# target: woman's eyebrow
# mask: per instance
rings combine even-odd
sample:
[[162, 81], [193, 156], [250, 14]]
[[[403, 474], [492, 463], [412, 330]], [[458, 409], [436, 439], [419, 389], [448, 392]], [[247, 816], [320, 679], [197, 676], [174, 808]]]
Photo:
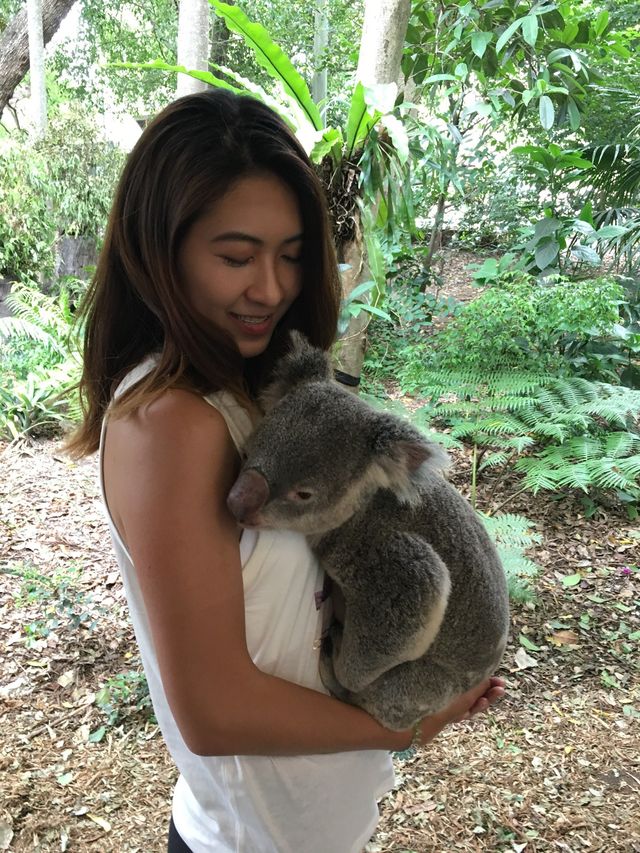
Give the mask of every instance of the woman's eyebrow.
[[[257, 237], [242, 232], [234, 231], [219, 234], [210, 241], [214, 243], [223, 242], [229, 242], [233, 241], [240, 242], [248, 242], [254, 245], [260, 246], [264, 244], [263, 240]], [[303, 232], [281, 241], [285, 244], [289, 244], [303, 240]]]

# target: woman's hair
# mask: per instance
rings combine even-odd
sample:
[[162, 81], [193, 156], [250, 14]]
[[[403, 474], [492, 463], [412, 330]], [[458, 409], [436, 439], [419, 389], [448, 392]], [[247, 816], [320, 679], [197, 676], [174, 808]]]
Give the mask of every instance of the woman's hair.
[[[152, 400], [169, 387], [181, 387], [204, 393], [225, 389], [246, 400], [256, 394], [278, 355], [286, 348], [289, 328], [301, 330], [314, 345], [327, 349], [335, 338], [339, 301], [339, 282], [323, 188], [306, 154], [283, 120], [260, 101], [217, 89], [181, 98], [167, 107], [149, 125], [130, 154], [119, 182], [96, 272], [78, 315], [84, 326], [84, 367], [79, 387], [85, 414], [83, 423], [66, 445], [78, 457], [97, 450], [102, 418], [122, 377], [148, 354], [156, 351], [160, 356], [151, 372], [113, 405], [112, 412], [122, 414]], [[297, 197], [304, 231], [301, 292], [276, 329], [264, 355], [244, 361], [232, 339], [192, 308], [180, 278], [177, 261], [180, 246], [190, 227], [244, 175], [268, 171], [285, 182]]]

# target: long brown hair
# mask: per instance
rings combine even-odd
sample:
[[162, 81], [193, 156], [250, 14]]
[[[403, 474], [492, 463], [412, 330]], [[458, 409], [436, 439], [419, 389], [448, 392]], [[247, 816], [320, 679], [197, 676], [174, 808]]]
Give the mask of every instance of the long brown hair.
[[[159, 352], [159, 359], [150, 373], [111, 409], [121, 415], [151, 401], [169, 387], [186, 387], [203, 394], [226, 388], [242, 399], [255, 395], [275, 358], [286, 347], [287, 329], [300, 329], [315, 345], [327, 349], [335, 338], [339, 301], [339, 284], [323, 189], [306, 154], [282, 119], [259, 101], [217, 89], [181, 98], [167, 107], [147, 127], [128, 158], [117, 189], [97, 270], [79, 312], [84, 325], [84, 368], [79, 386], [85, 414], [83, 423], [67, 443], [67, 450], [78, 457], [98, 449], [101, 422], [120, 379], [149, 353]], [[294, 192], [299, 204], [304, 232], [301, 293], [280, 322], [264, 355], [244, 361], [232, 339], [192, 309], [181, 284], [177, 266], [178, 250], [191, 225], [241, 177], [255, 171], [268, 171], [283, 180]]]

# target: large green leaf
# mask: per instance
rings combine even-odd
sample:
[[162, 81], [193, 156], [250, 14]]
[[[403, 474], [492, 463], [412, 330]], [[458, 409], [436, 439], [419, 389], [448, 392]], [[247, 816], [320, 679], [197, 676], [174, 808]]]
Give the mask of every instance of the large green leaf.
[[223, 18], [228, 28], [242, 37], [245, 43], [254, 53], [257, 61], [273, 78], [281, 82], [286, 92], [296, 100], [312, 125], [317, 130], [322, 129], [323, 123], [317, 106], [313, 100], [306, 83], [281, 48], [273, 41], [265, 28], [261, 25], [253, 22], [237, 7], [215, 0], [208, 0], [218, 16]]
[[145, 63], [119, 62], [110, 64], [110, 67], [121, 68], [147, 70], [162, 70], [175, 73], [182, 73], [207, 83], [212, 86], [225, 89], [233, 92], [237, 94], [244, 94], [242, 90], [217, 77], [210, 72], [195, 70], [190, 70], [182, 65], [175, 65], [159, 60]]
[[346, 138], [346, 155], [349, 160], [352, 156], [355, 150], [360, 147], [381, 114], [373, 115], [369, 112], [365, 98], [365, 86], [359, 81], [356, 86], [352, 97], [347, 121]]
[[312, 161], [319, 164], [329, 153], [336, 164], [339, 162], [343, 144], [343, 137], [340, 128], [328, 128], [313, 148], [310, 155]]

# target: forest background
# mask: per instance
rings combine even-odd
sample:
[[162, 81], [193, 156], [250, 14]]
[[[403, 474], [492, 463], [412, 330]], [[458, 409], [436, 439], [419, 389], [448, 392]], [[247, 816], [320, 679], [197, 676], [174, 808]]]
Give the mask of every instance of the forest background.
[[[298, 134], [326, 185], [345, 292], [335, 361], [373, 404], [402, 412], [453, 454], [456, 482], [477, 508], [502, 552], [515, 611], [508, 666], [511, 691], [531, 716], [491, 723], [492, 755], [478, 738], [473, 761], [463, 738], [455, 734], [439, 760], [440, 799], [413, 755], [399, 758], [400, 786], [383, 808], [384, 822], [371, 850], [640, 850], [637, 822], [626, 795], [640, 789], [634, 734], [638, 719], [640, 426], [640, 16], [635, 2], [363, 0], [256, 0], [252, 2], [45, 0], [34, 3], [0, 0], [0, 422], [2, 599], [0, 621], [6, 651], [0, 699], [6, 705], [4, 771], [14, 779], [0, 822], [0, 849], [160, 849], [160, 841], [135, 842], [151, 783], [141, 769], [139, 802], [122, 806], [123, 785], [113, 801], [91, 790], [96, 761], [116, 775], [142, 755], [169, 775], [160, 746], [145, 753], [156, 732], [102, 525], [94, 514], [93, 469], [62, 460], [55, 443], [80, 412], [74, 389], [80, 365], [75, 314], [97, 256], [117, 176], [127, 152], [150, 117], [178, 94], [210, 84], [247, 92], [277, 108]], [[588, 746], [580, 757], [565, 739], [546, 774], [528, 750], [559, 721], [561, 731], [578, 724]], [[620, 755], [603, 764], [611, 736], [621, 747]], [[90, 525], [90, 547], [70, 531]], [[489, 762], [502, 777], [472, 776]], [[158, 790], [152, 808], [167, 808]], [[533, 696], [546, 695], [541, 713]]]

